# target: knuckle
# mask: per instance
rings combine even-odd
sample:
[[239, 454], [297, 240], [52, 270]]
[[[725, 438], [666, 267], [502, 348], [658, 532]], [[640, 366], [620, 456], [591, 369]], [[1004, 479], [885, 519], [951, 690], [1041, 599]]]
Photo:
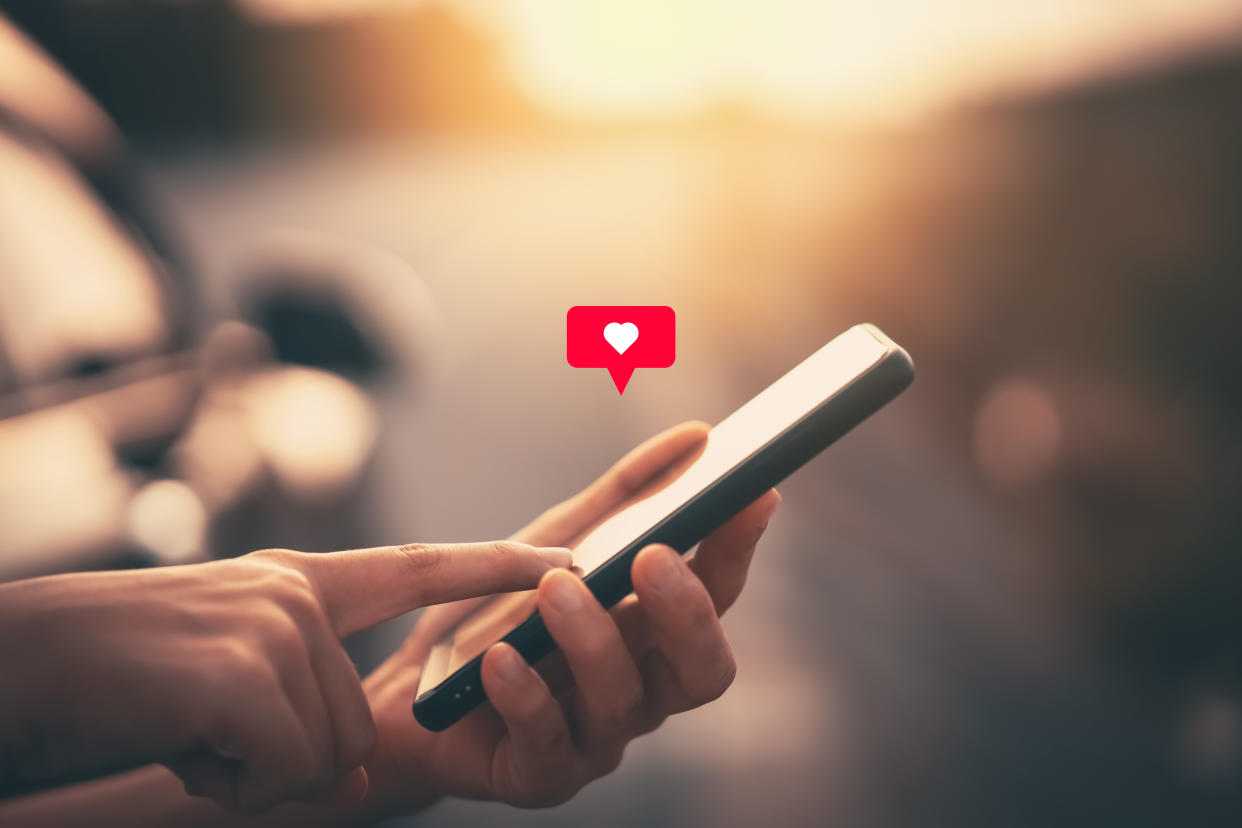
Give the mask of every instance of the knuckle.
[[718, 616], [715, 610], [715, 606], [705, 588], [700, 588], [695, 596], [695, 600], [688, 602], [685, 611], [688, 625], [693, 629], [708, 629], [717, 623]]
[[600, 707], [596, 712], [596, 717], [603, 726], [611, 731], [621, 729], [629, 723], [641, 705], [643, 694], [641, 689], [633, 686], [628, 686], [612, 699]]
[[270, 694], [281, 692], [281, 684], [278, 673], [269, 659], [253, 648], [247, 648], [245, 654], [235, 657], [230, 685], [243, 688], [253, 693]]
[[341, 769], [348, 770], [362, 764], [370, 755], [376, 743], [377, 737], [377, 730], [373, 718], [368, 714], [365, 718], [365, 723], [358, 726], [351, 732], [349, 740], [342, 746], [338, 764]]
[[619, 767], [623, 759], [625, 748], [625, 743], [603, 750], [597, 753], [592, 764], [593, 778], [598, 778], [612, 773]]
[[420, 543], [413, 543], [403, 545], [397, 548], [402, 560], [412, 576], [417, 577], [426, 577], [435, 573], [444, 566], [447, 554], [443, 548], [438, 546]]
[[604, 763], [603, 768], [604, 774], [609, 774], [615, 771], [621, 765], [624, 756], [625, 746], [623, 745], [609, 754]]
[[264, 648], [272, 654], [282, 658], [287, 658], [304, 652], [306, 648], [305, 638], [301, 628], [295, 619], [280, 606], [276, 605], [269, 608], [265, 614], [261, 635]]
[[628, 686], [629, 688], [623, 698], [622, 707], [624, 715], [628, 718], [634, 715], [641, 707], [645, 697], [640, 681], [636, 681]]
[[598, 725], [608, 732], [614, 732], [623, 729], [629, 721], [631, 712], [618, 705], [597, 712], [595, 716]]
[[714, 701], [721, 697], [731, 685], [736, 677], [736, 662], [730, 657], [720, 670], [713, 674], [712, 678], [699, 685], [688, 695], [693, 705], [697, 707]]
[[600, 670], [614, 657], [612, 653], [612, 642], [606, 637], [596, 633], [583, 631], [582, 636], [572, 647], [566, 647], [562, 644], [569, 662], [575, 666], [574, 670], [587, 670], [594, 672]]
[[510, 542], [502, 540], [496, 540], [487, 542], [486, 549], [490, 556], [502, 560], [512, 556], [513, 546]]
[[267, 661], [257, 649], [250, 637], [238, 636], [221, 639], [214, 644], [214, 660], [225, 668], [213, 672], [224, 680], [251, 679], [262, 674], [267, 666]]
[[252, 552], [245, 557], [254, 560], [258, 560], [268, 562], [282, 562], [288, 559], [291, 555], [296, 554], [293, 550], [282, 548], [268, 548]]
[[610, 649], [608, 639], [596, 632], [584, 631], [583, 637], [575, 649], [580, 658], [591, 663], [597, 663], [606, 659]]
[[[285, 557], [280, 560], [277, 565], [270, 567], [262, 585], [270, 592], [285, 598], [303, 594], [314, 595], [314, 588], [310, 579], [293, 561], [292, 557]], [[288, 553], [291, 555], [303, 553]]]
[[264, 567], [256, 585], [263, 595], [274, 601], [286, 610], [299, 616], [319, 615], [322, 611], [317, 590], [313, 581], [298, 563], [298, 559], [306, 557], [307, 553], [278, 549], [251, 553], [247, 558], [256, 558]]
[[560, 754], [568, 750], [570, 746], [569, 737], [566, 731], [561, 728], [546, 728], [533, 738], [531, 744], [533, 751], [542, 756], [551, 756]]
[[274, 548], [255, 551], [236, 559], [237, 563], [257, 564], [277, 572], [284, 571], [296, 572], [296, 562], [298, 558], [305, 554], [294, 550], [281, 548]]
[[542, 723], [546, 708], [546, 701], [534, 698], [518, 699], [512, 707], [505, 712], [505, 718], [522, 727], [541, 734], [543, 733]]
[[323, 612], [321, 603], [309, 578], [302, 572], [292, 569], [289, 576], [283, 576], [282, 589], [279, 596], [279, 601], [282, 606], [292, 617], [300, 619], [314, 619], [322, 616]]

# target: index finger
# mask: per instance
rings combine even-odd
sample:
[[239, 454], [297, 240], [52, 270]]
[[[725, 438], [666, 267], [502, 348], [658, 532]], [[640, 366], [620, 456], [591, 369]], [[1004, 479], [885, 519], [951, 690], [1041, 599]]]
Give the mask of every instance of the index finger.
[[571, 565], [570, 551], [562, 548], [541, 548], [513, 541], [495, 541], [483, 543], [451, 544], [411, 544], [326, 553], [292, 553], [291, 564], [309, 578], [337, 635], [342, 637], [426, 605], [535, 587], [542, 575], [551, 569]]
[[690, 452], [699, 448], [706, 439], [710, 427], [703, 422], [690, 421], [665, 430], [644, 442], [629, 452], [583, 491], [548, 510], [513, 535], [514, 539], [533, 544], [567, 544], [629, 500], [662, 471]]

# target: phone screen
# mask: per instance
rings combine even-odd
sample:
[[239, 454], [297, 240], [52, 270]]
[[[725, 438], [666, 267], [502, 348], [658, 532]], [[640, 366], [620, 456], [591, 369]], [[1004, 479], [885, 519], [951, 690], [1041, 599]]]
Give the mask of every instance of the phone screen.
[[[741, 464], [880, 361], [894, 346], [869, 326], [856, 326], [841, 334], [711, 429], [698, 454], [684, 459], [641, 492], [638, 500], [604, 520], [573, 546], [574, 566], [589, 575]], [[447, 631], [433, 649], [420, 679], [419, 696], [482, 654], [531, 614], [536, 604], [534, 590], [500, 596], [485, 602]]]

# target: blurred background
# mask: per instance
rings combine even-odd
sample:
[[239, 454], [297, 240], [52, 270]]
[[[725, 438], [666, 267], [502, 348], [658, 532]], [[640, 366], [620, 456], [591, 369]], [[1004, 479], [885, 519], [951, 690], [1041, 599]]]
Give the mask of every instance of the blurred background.
[[[1237, 825], [1242, 818], [1242, 7], [1222, 0], [1054, 0], [1031, 4], [679, 0], [596, 3], [544, 0], [0, 0], [0, 577], [201, 560], [272, 546], [325, 550], [385, 542], [498, 538], [583, 486], [637, 441], [688, 417], [716, 421], [850, 323], [874, 321], [913, 353], [920, 375], [912, 390], [790, 480], [743, 599], [727, 620], [741, 674], [726, 697], [633, 744], [621, 769], [551, 812], [447, 801], [417, 820], [432, 825]], [[605, 372], [569, 369], [563, 358], [564, 312], [573, 304], [671, 304], [679, 313], [679, 359], [672, 369], [640, 370], [619, 398]], [[378, 663], [410, 627], [404, 618], [350, 643], [363, 667]]]

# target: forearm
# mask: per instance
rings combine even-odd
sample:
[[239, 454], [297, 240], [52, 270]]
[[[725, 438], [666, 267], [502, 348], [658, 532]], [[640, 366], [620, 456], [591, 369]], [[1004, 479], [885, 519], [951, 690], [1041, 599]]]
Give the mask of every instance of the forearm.
[[209, 800], [186, 795], [180, 781], [161, 765], [148, 767], [104, 779], [64, 787], [0, 803], [0, 824], [10, 828], [123, 828], [136, 825], [175, 828], [282, 828], [286, 827], [329, 828], [370, 825], [379, 820], [380, 815], [368, 812], [367, 803], [346, 808], [304, 805], [286, 805], [255, 816], [238, 816], [220, 808]]
[[[218, 826], [366, 826], [392, 815], [423, 810], [436, 800], [438, 795], [412, 781], [421, 775], [409, 772], [408, 762], [384, 761], [366, 762], [373, 786], [364, 802], [352, 807], [288, 805], [253, 817], [241, 818], [206, 800], [188, 796], [180, 780], [164, 767], [154, 765], [130, 772], [4, 800], [4, 790], [28, 790], [30, 782], [82, 775], [111, 766], [130, 766], [184, 749], [181, 739], [170, 740], [171, 749], [159, 740], [168, 732], [133, 721], [132, 710], [146, 710], [133, 665], [116, 666], [92, 646], [80, 643], [83, 636], [99, 632], [99, 624], [80, 618], [80, 606], [113, 605], [125, 597], [113, 595], [108, 603], [95, 599], [91, 589], [66, 589], [106, 575], [54, 576], [0, 585], [0, 778], [0, 826], [102, 826], [119, 825]], [[106, 677], [127, 679], [114, 687], [101, 689], [79, 662], [85, 650], [86, 660], [107, 661]], [[106, 699], [116, 703], [84, 717], [79, 709], [80, 698]], [[379, 746], [408, 759], [408, 752], [381, 736]], [[120, 654], [149, 652], [152, 643], [139, 640]], [[138, 627], [158, 629], [158, 623]]]
[[181, 825], [191, 828], [225, 823], [212, 820], [212, 804], [206, 800], [194, 800], [186, 795], [178, 780], [163, 767], [152, 766], [99, 780], [66, 786], [0, 803], [0, 823], [17, 828], [34, 828], [38, 826], [89, 826], [108, 828], [130, 825], [170, 826]]

